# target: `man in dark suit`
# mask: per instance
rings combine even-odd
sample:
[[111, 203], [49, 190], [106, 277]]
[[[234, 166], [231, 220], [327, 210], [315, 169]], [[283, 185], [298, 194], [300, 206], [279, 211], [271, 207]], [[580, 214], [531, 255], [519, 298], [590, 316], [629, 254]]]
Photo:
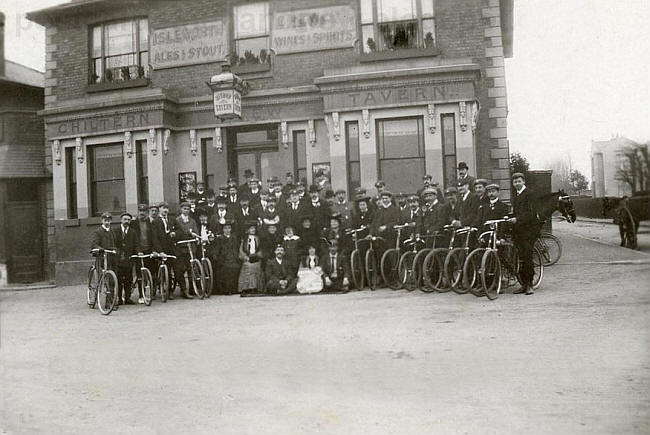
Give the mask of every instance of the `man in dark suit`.
[[397, 205], [395, 205], [391, 192], [387, 190], [383, 190], [380, 195], [378, 206], [374, 216], [371, 228], [371, 233], [376, 236], [380, 236], [384, 239], [379, 245], [376, 251], [376, 258], [380, 259], [385, 250], [395, 246], [396, 235], [394, 231], [394, 226], [400, 223], [402, 218], [401, 211]]
[[479, 203], [479, 199], [475, 194], [471, 192], [470, 186], [467, 179], [459, 182], [459, 218], [457, 222], [457, 226], [461, 226], [463, 227], [470, 226], [476, 219], [478, 213]]
[[[505, 203], [499, 200], [499, 194], [500, 188], [498, 184], [490, 184], [486, 186], [486, 190], [488, 197], [488, 203], [480, 205], [476, 220], [472, 226], [481, 229], [486, 221], [491, 220], [501, 219], [508, 215], [509, 211], [509, 206]], [[500, 228], [500, 234], [502, 231]]]
[[[175, 242], [186, 240], [193, 239], [195, 234], [198, 234], [198, 229], [196, 223], [190, 216], [190, 203], [184, 202], [179, 205], [181, 212], [176, 218], [175, 224], [176, 232]], [[189, 272], [190, 262], [190, 256], [187, 244], [176, 245], [176, 253], [177, 259], [174, 263], [174, 275], [181, 288], [181, 295], [185, 298], [189, 299], [193, 298], [188, 289], [184, 278], [185, 271]], [[194, 250], [197, 247], [193, 246]]]
[[239, 207], [234, 211], [233, 216], [235, 220], [235, 231], [240, 239], [243, 238], [247, 229], [245, 222], [253, 220], [257, 222], [257, 210], [250, 206], [250, 200], [248, 194], [242, 194], [239, 198]]
[[488, 184], [487, 179], [476, 179], [474, 183], [473, 190], [474, 188], [474, 194], [478, 197], [479, 206], [485, 204], [489, 203], [489, 199], [486, 188]]
[[416, 232], [423, 235], [426, 234], [431, 235], [441, 230], [443, 226], [447, 224], [444, 212], [444, 204], [441, 203], [438, 198], [438, 191], [433, 187], [431, 186], [423, 191], [423, 200], [424, 204], [421, 211], [422, 213], [422, 217], [420, 221], [420, 226], [416, 228]]
[[118, 304], [134, 304], [131, 299], [132, 271], [132, 261], [131, 256], [137, 254], [138, 238], [136, 231], [130, 227], [132, 215], [126, 212], [120, 216], [121, 223], [119, 228], [114, 229], [114, 234], [117, 251], [117, 274], [119, 286], [118, 297]]
[[275, 254], [275, 258], [267, 262], [265, 271], [266, 279], [266, 292], [273, 294], [286, 294], [296, 292], [297, 278], [291, 271], [291, 268], [288, 263], [284, 258], [284, 249], [281, 245], [277, 245], [274, 252]]
[[467, 164], [468, 163], [460, 161], [458, 165], [458, 173], [457, 182], [459, 183], [467, 181], [468, 184], [471, 188], [474, 184], [475, 178], [469, 175], [468, 173], [468, 169], [469, 169]]
[[345, 290], [349, 287], [349, 271], [345, 257], [338, 254], [338, 248], [339, 242], [336, 240], [330, 240], [328, 243], [328, 253], [321, 256], [320, 261], [320, 265], [323, 272], [322, 278], [325, 289], [338, 291]]
[[[116, 250], [116, 245], [114, 233], [111, 228], [112, 218], [111, 214], [108, 211], [101, 214], [101, 221], [102, 223], [100, 227], [93, 231], [91, 235], [90, 247], [91, 249], [110, 250]], [[107, 257], [107, 266], [109, 270], [115, 270], [117, 261], [112, 254], [104, 253]], [[117, 305], [113, 308], [117, 310]]]
[[228, 195], [227, 199], [228, 201], [227, 206], [229, 210], [235, 210], [239, 205], [239, 195], [237, 186], [233, 179], [228, 184]]
[[534, 200], [532, 192], [526, 188], [524, 174], [515, 172], [512, 176], [512, 183], [515, 190], [515, 195], [512, 202], [513, 206], [513, 217], [509, 220], [513, 225], [513, 240], [522, 263], [520, 272], [520, 276], [523, 283], [521, 287], [513, 292], [517, 294], [523, 293], [530, 295], [534, 293], [532, 286], [534, 272], [532, 254], [535, 241], [539, 236], [541, 228], [536, 216], [534, 209]]
[[[161, 254], [175, 255], [173, 238], [175, 237], [174, 222], [169, 219], [169, 206], [167, 202], [162, 202], [158, 205], [159, 209], [159, 216], [152, 224], [152, 232], [153, 252]], [[169, 258], [167, 261], [168, 267], [174, 269], [174, 259]], [[173, 289], [169, 290], [168, 299], [173, 300]]]
[[223, 232], [216, 238], [216, 262], [215, 260], [217, 283], [217, 290], [219, 294], [234, 294], [238, 292], [238, 278], [241, 265], [241, 261], [239, 255], [239, 238], [234, 234], [233, 229], [234, 220], [228, 218], [224, 223], [222, 227]]
[[284, 209], [280, 208], [280, 218], [283, 226], [291, 226], [297, 229], [300, 222], [300, 217], [304, 214], [306, 214], [305, 206], [300, 202], [300, 198], [298, 190], [294, 189], [290, 191], [289, 197], [289, 201], [285, 204]]
[[304, 214], [311, 215], [313, 225], [318, 231], [322, 231], [329, 223], [329, 218], [331, 215], [331, 210], [328, 204], [320, 200], [318, 185], [311, 185], [309, 188], [310, 201], [305, 204], [303, 216]]
[[408, 204], [402, 212], [402, 223], [410, 223], [414, 224], [414, 227], [407, 229], [405, 236], [410, 236], [414, 234], [418, 233], [418, 228], [422, 227], [422, 221], [424, 214], [420, 207], [420, 203], [418, 195], [410, 195], [408, 198]]
[[[138, 207], [138, 218], [130, 225], [136, 232], [138, 241], [137, 250], [137, 254], [151, 254], [153, 251], [153, 213], [158, 210], [158, 206], [154, 204], [149, 205], [141, 204]], [[152, 276], [156, 276], [155, 261], [151, 258], [145, 258], [144, 263], [145, 267], [151, 272]], [[145, 303], [141, 286], [141, 282], [138, 282], [140, 296], [137, 303], [143, 304]], [[136, 275], [141, 279], [141, 270], [140, 272], [139, 261], [136, 267]]]
[[219, 196], [215, 201], [216, 205], [216, 210], [213, 216], [209, 220], [209, 227], [211, 231], [215, 234], [223, 234], [223, 226], [227, 220], [234, 219], [232, 211], [227, 209], [227, 198], [223, 196]]

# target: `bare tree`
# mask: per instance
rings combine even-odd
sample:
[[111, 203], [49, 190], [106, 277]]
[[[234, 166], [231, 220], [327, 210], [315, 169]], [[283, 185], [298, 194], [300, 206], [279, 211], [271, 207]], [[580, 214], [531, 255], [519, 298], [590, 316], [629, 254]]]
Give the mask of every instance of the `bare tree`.
[[648, 150], [648, 144], [637, 144], [639, 145], [625, 147], [622, 152], [623, 160], [622, 166], [616, 173], [616, 179], [629, 185], [633, 195], [639, 192], [649, 191], [650, 183], [650, 170]]
[[580, 195], [583, 190], [587, 190], [589, 186], [586, 176], [578, 170], [572, 170], [570, 174], [569, 180], [571, 185], [571, 190], [579, 195]]

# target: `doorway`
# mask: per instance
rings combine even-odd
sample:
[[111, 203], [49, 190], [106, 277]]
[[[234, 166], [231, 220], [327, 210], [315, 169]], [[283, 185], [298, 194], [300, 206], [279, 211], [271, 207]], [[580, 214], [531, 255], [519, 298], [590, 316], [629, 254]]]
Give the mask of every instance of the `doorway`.
[[273, 175], [281, 177], [288, 171], [293, 171], [293, 161], [284, 155], [286, 150], [280, 148], [278, 137], [278, 127], [275, 123], [271, 125], [259, 125], [240, 127], [236, 129], [228, 129], [228, 142], [231, 146], [229, 154], [229, 172], [241, 184], [245, 182], [245, 171], [250, 170], [264, 183]]
[[35, 180], [21, 179], [23, 180], [13, 180], [7, 183], [7, 219], [8, 231], [7, 235], [8, 273], [9, 282], [20, 283], [36, 282], [43, 279], [43, 248], [41, 223], [40, 190], [41, 181]]

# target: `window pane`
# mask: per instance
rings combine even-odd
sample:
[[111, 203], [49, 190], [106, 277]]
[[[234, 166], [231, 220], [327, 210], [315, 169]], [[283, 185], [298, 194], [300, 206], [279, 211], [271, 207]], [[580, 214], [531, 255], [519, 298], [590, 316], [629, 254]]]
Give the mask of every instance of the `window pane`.
[[241, 38], [268, 34], [268, 22], [269, 18], [268, 9], [268, 3], [254, 3], [252, 4], [237, 6], [234, 9], [235, 33], [235, 38]]
[[444, 155], [455, 155], [456, 151], [455, 142], [455, 124], [454, 115], [453, 114], [449, 115], [441, 115], [442, 132], [443, 150]]
[[434, 12], [434, 0], [420, 0], [421, 2], [422, 17], [432, 17], [435, 15]]
[[445, 182], [445, 186], [454, 186], [456, 178], [456, 156], [454, 155], [444, 156], [444, 166]]
[[67, 178], [67, 196], [68, 214], [68, 218], [77, 218], [76, 193], [76, 165], [74, 151], [75, 153], [75, 148], [65, 148]]
[[306, 168], [306, 136], [305, 131], [294, 131], [294, 141], [296, 149], [296, 154], [297, 168]]
[[147, 154], [146, 141], [137, 141], [136, 145], [137, 149], [137, 155], [136, 168], [138, 172], [137, 177], [146, 177], [148, 174], [147, 158]]
[[126, 22], [116, 23], [105, 25], [105, 42], [106, 46], [105, 55], [112, 56], [129, 53], [133, 53], [135, 50], [135, 30], [134, 32], [135, 23], [131, 21]]
[[272, 130], [263, 130], [245, 131], [241, 131], [236, 133], [236, 144], [239, 146], [250, 144], [254, 144], [263, 142], [267, 142], [270, 140], [272, 140], [274, 129]]
[[359, 139], [358, 122], [346, 122], [347, 131], [348, 161], [360, 161], [359, 150]]
[[97, 26], [93, 28], [92, 35], [92, 46], [91, 50], [92, 54], [92, 57], [95, 58], [101, 57], [101, 26]]
[[378, 12], [378, 22], [391, 21], [396, 21], [413, 19], [417, 18], [417, 10], [415, 0], [377, 0]]
[[268, 56], [268, 51], [269, 37], [262, 37], [261, 38], [245, 39], [236, 41], [236, 50], [239, 57], [238, 64], [260, 64], [270, 62], [270, 56]]
[[96, 214], [100, 213], [107, 210], [113, 212], [117, 212], [125, 210], [125, 193], [124, 180], [118, 180], [114, 181], [95, 182], [93, 186], [95, 203], [93, 208]]
[[419, 157], [423, 156], [422, 144], [423, 140], [421, 136], [422, 130], [419, 125], [420, 123], [418, 119], [404, 119], [400, 120], [387, 120], [379, 121], [380, 158], [396, 158]]
[[297, 173], [298, 177], [298, 180], [306, 179], [307, 177], [307, 173], [306, 169], [298, 169]]
[[400, 49], [413, 48], [417, 47], [417, 21], [408, 21], [410, 22], [405, 22], [382, 24], [378, 25], [384, 49]]
[[348, 175], [349, 179], [349, 184], [348, 188], [349, 192], [353, 192], [355, 188], [360, 187], [361, 185], [360, 162], [349, 162], [349, 171]]
[[373, 13], [372, 4], [373, 0], [362, 0], [360, 1], [361, 13], [361, 23], [364, 24], [369, 23], [373, 23]]
[[148, 21], [145, 19], [140, 19], [139, 22], [139, 44], [140, 42], [139, 48], [141, 51], [146, 50], [148, 50]]
[[100, 82], [103, 76], [103, 73], [102, 62], [101, 58], [97, 58], [99, 59], [94, 59], [93, 64], [93, 76], [91, 82], [94, 83]]
[[384, 160], [380, 161], [381, 178], [385, 181], [390, 190], [394, 192], [414, 193], [421, 187], [424, 174], [424, 159], [418, 157], [417, 159], [399, 160]]
[[112, 145], [110, 146], [97, 146], [92, 148], [93, 160], [93, 169], [92, 167], [93, 180], [100, 180], [124, 179], [124, 173], [122, 149], [121, 145]]
[[377, 43], [374, 30], [374, 25], [364, 25], [362, 27], [363, 49], [364, 52], [367, 53], [376, 51], [377, 47]]
[[435, 19], [427, 19], [422, 21], [423, 37], [424, 43], [424, 47], [430, 48], [435, 45]]

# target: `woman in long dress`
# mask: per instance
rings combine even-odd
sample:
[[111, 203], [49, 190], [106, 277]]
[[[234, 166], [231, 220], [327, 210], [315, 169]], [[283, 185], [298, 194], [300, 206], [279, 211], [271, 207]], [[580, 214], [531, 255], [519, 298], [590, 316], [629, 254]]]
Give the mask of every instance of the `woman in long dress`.
[[313, 246], [308, 246], [308, 255], [302, 258], [298, 272], [298, 276], [297, 291], [300, 293], [316, 293], [323, 290], [322, 270], [319, 264], [319, 258], [316, 254], [316, 248]]
[[249, 223], [246, 236], [241, 241], [239, 252], [242, 263], [238, 283], [238, 288], [239, 292], [255, 292], [263, 288], [261, 262], [261, 245], [259, 237], [257, 235], [257, 230], [256, 223]]

